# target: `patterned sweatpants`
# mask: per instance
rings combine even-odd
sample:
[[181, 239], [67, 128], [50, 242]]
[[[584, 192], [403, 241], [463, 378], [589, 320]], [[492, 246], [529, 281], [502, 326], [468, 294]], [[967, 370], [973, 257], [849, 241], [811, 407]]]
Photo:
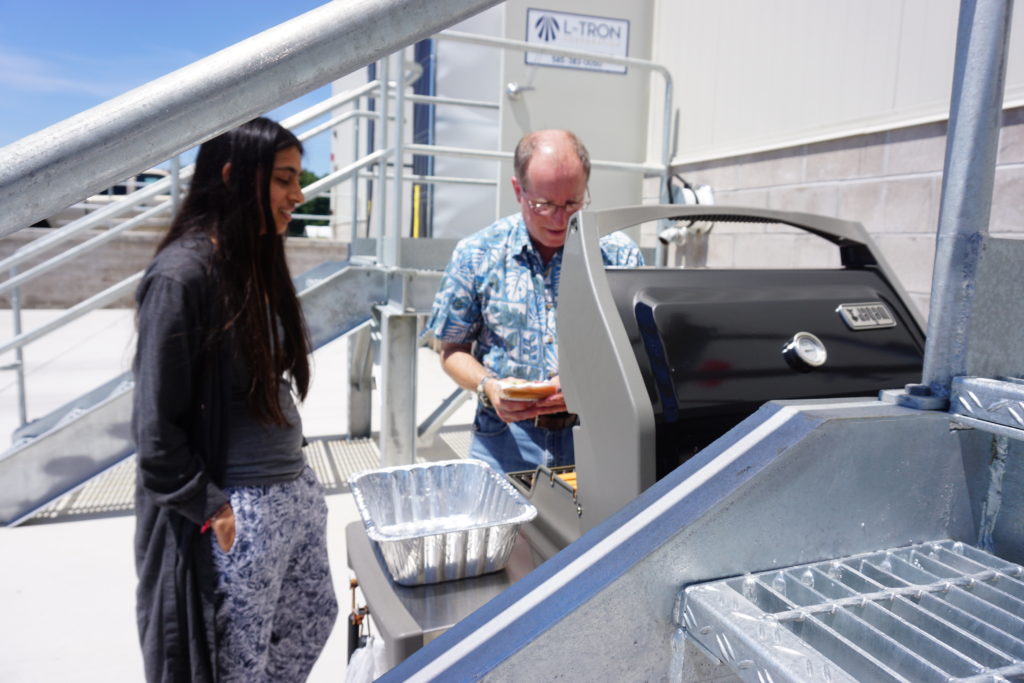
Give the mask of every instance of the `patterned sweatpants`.
[[299, 478], [289, 483], [226, 488], [236, 519], [236, 541], [228, 552], [221, 551], [212, 533], [214, 567], [217, 573], [216, 622], [218, 680], [227, 682], [304, 681], [321, 652], [334, 625], [338, 610], [329, 567], [326, 544], [326, 507], [323, 490], [308, 466]]

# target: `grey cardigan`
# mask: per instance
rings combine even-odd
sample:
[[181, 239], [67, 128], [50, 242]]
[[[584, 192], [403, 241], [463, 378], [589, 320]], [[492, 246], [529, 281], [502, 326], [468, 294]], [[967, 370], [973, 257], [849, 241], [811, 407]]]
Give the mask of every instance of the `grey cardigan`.
[[132, 430], [137, 450], [136, 525], [137, 617], [147, 681], [215, 681], [213, 607], [214, 576], [212, 571], [209, 537], [200, 534], [200, 526], [228, 499], [218, 484], [223, 435], [222, 419], [229, 367], [226, 350], [210, 342], [209, 330], [220, 328], [223, 319], [210, 270], [214, 247], [205, 238], [185, 237], [167, 246], [150, 264], [137, 291], [138, 343], [133, 369], [135, 379]]

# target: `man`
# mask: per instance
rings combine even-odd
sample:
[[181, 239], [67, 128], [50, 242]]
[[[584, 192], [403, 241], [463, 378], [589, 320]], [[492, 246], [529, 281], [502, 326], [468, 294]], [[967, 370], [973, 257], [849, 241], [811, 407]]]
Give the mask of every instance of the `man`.
[[[563, 250], [569, 217], [589, 203], [587, 186], [590, 172], [589, 154], [581, 142], [569, 131], [547, 130], [527, 134], [516, 146], [512, 184], [521, 212], [504, 218], [459, 242], [441, 283], [427, 327], [442, 343], [441, 359], [443, 370], [464, 388], [476, 391], [479, 399], [470, 454], [505, 472], [535, 469], [538, 465], [557, 466], [574, 464], [571, 428], [578, 419], [567, 411], [562, 391], [537, 401], [514, 401], [502, 398], [497, 379], [549, 380], [559, 387], [555, 315]], [[638, 266], [644, 263], [637, 244], [618, 232], [600, 240], [605, 265]]]

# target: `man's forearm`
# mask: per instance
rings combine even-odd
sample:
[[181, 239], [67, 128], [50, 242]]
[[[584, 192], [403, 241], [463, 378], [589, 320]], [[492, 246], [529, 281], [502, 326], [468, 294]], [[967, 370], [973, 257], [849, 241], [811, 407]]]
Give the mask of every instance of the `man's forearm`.
[[484, 367], [470, 352], [469, 348], [460, 346], [443, 347], [441, 354], [441, 360], [442, 368], [459, 386], [474, 392], [483, 377], [491, 374]]

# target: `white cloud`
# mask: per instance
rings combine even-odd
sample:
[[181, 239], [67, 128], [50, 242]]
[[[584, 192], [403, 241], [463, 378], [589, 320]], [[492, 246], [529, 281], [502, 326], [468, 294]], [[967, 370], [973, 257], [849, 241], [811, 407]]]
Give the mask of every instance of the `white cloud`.
[[101, 97], [109, 97], [119, 92], [120, 88], [115, 83], [75, 78], [60, 74], [61, 69], [59, 66], [38, 58], [0, 51], [0, 87], [10, 88], [23, 91], [49, 93], [78, 93]]

